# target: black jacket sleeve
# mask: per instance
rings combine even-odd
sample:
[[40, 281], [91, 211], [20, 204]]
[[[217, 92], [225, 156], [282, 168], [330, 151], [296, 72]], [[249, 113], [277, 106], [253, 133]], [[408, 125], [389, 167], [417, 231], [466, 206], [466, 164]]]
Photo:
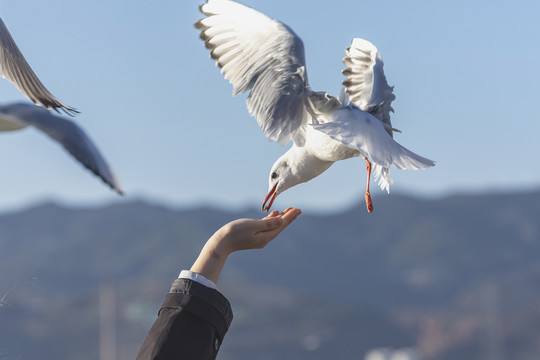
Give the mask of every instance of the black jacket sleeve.
[[174, 360], [178, 359], [195, 360], [207, 360], [215, 359], [220, 346], [232, 320], [232, 312], [230, 304], [226, 298], [216, 290], [207, 287], [192, 280], [184, 279], [176, 279], [159, 312], [158, 317], [142, 345], [137, 356], [137, 360]]

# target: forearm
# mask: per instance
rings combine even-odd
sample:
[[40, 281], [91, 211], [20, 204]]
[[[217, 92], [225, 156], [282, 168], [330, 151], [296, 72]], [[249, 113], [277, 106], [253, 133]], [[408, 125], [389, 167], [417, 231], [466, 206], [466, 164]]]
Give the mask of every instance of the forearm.
[[224, 249], [220, 241], [223, 237], [216, 233], [207, 242], [201, 251], [198, 257], [189, 271], [200, 274], [215, 284], [217, 284], [220, 275], [230, 253], [230, 252]]

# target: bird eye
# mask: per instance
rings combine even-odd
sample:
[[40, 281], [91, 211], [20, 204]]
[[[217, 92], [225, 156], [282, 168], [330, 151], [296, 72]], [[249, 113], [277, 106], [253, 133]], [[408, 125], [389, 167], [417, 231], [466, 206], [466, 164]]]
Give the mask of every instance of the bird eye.
[[271, 174], [271, 179], [276, 179], [278, 175], [276, 174], [278, 173], [274, 172]]

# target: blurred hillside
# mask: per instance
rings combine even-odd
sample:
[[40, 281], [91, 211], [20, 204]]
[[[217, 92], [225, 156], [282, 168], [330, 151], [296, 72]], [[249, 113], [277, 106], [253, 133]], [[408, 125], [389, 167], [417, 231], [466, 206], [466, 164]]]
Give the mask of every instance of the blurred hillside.
[[[415, 347], [425, 360], [528, 360], [540, 357], [540, 191], [524, 193], [472, 195], [427, 200], [395, 195], [374, 198], [375, 212], [368, 215], [363, 204], [339, 213], [315, 216], [305, 213], [275, 241], [264, 250], [236, 253], [231, 256], [220, 281], [219, 288], [232, 302], [235, 318], [218, 357], [222, 360], [273, 359], [362, 359], [370, 349], [382, 347]], [[52, 203], [44, 204], [18, 212], [0, 214], [0, 359], [99, 359], [100, 307], [100, 288], [103, 320], [104, 308], [115, 311], [115, 321], [101, 322], [102, 334], [115, 326], [117, 359], [133, 359], [172, 281], [182, 268], [189, 268], [207, 238], [224, 223], [240, 217], [262, 217], [261, 211], [226, 212], [208, 208], [173, 209], [141, 202], [95, 208], [68, 208]]]

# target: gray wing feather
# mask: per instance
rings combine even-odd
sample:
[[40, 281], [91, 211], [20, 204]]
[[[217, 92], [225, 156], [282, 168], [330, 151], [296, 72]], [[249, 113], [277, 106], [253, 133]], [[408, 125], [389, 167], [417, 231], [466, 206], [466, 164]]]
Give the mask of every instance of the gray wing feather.
[[0, 115], [10, 116], [23, 123], [34, 126], [58, 142], [74, 157], [83, 165], [99, 177], [114, 190], [120, 194], [124, 193], [111, 168], [109, 166], [94, 143], [80, 127], [71, 121], [55, 115], [46, 109], [29, 104], [19, 103], [6, 105], [0, 106]]
[[200, 36], [227, 80], [231, 81], [234, 95], [248, 91], [247, 107], [251, 115], [255, 117], [265, 135], [271, 140], [283, 145], [292, 138], [297, 145], [302, 146], [305, 140], [305, 127], [309, 118], [305, 105], [306, 92], [308, 88], [303, 44], [300, 38], [286, 25], [270, 18], [263, 14], [241, 4], [227, 0], [210, 0], [199, 8], [206, 17], [194, 24], [201, 32]]
[[79, 112], [76, 109], [64, 104], [51, 94], [47, 88], [43, 85], [26, 60], [19, 49], [1, 18], [0, 19], [0, 75], [13, 83], [24, 95], [31, 99], [34, 103], [42, 105], [49, 109], [60, 109], [71, 116]]
[[390, 117], [390, 111], [393, 111], [391, 104], [395, 97], [393, 93], [393, 88], [388, 85], [384, 72], [382, 58], [377, 49], [371, 42], [359, 38], [355, 38], [346, 50], [346, 57], [342, 60], [346, 66], [342, 73], [347, 77], [343, 82], [347, 92], [350, 97], [350, 101], [363, 110], [373, 115], [386, 125], [386, 131], [392, 136], [392, 127]]

